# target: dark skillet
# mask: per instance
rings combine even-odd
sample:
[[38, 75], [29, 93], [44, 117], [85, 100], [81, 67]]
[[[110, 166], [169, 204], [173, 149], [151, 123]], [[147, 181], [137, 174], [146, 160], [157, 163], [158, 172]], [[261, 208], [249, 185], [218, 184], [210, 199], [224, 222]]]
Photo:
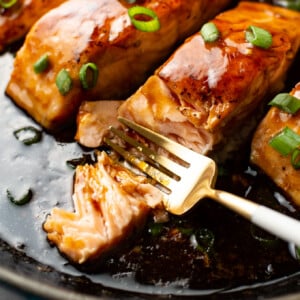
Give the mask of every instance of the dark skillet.
[[[1, 146], [0, 165], [0, 254], [0, 279], [5, 288], [25, 292], [25, 296], [34, 294], [44, 298], [65, 299], [128, 299], [181, 297], [220, 299], [257, 299], [262, 297], [269, 298], [300, 292], [300, 262], [293, 256], [293, 247], [268, 236], [264, 236], [243, 219], [215, 203], [204, 201], [189, 213], [181, 218], [171, 217], [170, 221], [159, 228], [155, 227], [151, 219], [139, 236], [116, 256], [109, 259], [94, 273], [71, 266], [46, 240], [42, 224], [52, 207], [57, 205], [72, 210], [71, 196], [72, 192], [73, 169], [68, 166], [67, 161], [77, 161], [89, 152], [69, 140], [70, 132], [63, 133], [60, 137], [54, 137], [42, 131], [41, 142], [28, 146], [23, 145], [13, 134], [15, 130], [28, 126], [33, 126], [39, 130], [39, 126], [35, 123], [9, 100], [4, 92], [12, 66], [13, 56], [10, 52], [0, 55], [1, 80], [0, 85], [0, 142]], [[225, 171], [217, 183], [220, 187], [251, 198], [297, 218], [300, 216], [291, 203], [264, 176], [248, 165], [247, 159], [249, 147], [245, 147], [244, 155], [239, 155], [237, 161], [232, 161], [222, 167]], [[22, 197], [30, 188], [33, 194], [31, 201], [27, 204], [20, 206], [11, 203], [7, 196], [7, 190], [17, 198]], [[199, 238], [199, 232], [212, 232], [214, 237], [213, 245], [206, 239], [200, 241], [201, 249], [192, 245], [193, 236]], [[300, 61], [299, 56], [288, 78], [287, 91], [300, 79], [297, 67]], [[277, 199], [284, 200], [280, 205]]]

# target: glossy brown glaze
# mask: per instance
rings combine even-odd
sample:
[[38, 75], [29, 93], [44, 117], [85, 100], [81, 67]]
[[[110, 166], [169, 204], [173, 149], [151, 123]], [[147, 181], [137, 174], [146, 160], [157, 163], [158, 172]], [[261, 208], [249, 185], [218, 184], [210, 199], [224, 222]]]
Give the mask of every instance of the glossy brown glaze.
[[[89, 0], [85, 2], [76, 0], [68, 2], [53, 10], [38, 21], [28, 35], [24, 45], [17, 55], [11, 79], [7, 88], [8, 95], [21, 107], [43, 126], [49, 129], [56, 129], [66, 124], [75, 116], [80, 102], [86, 99], [92, 100], [107, 99], [119, 99], [125, 97], [146, 79], [148, 73], [169, 54], [174, 45], [198, 29], [201, 24], [218, 12], [231, 1], [211, 1], [159, 1], [155, 0], [139, 1], [142, 5], [155, 11], [159, 19], [161, 26], [160, 30], [152, 33], [137, 30], [131, 24], [127, 11], [131, 5], [124, 1], [111, 0], [107, 1]], [[99, 76], [95, 88], [85, 91], [81, 87], [78, 75], [81, 66], [88, 62], [94, 62], [99, 67]], [[56, 87], [55, 79], [59, 71], [64, 68], [68, 70], [73, 82], [72, 88], [67, 95], [61, 95]], [[33, 64], [45, 53], [49, 53], [50, 67], [42, 74], [35, 74], [32, 68]]]
[[30, 29], [33, 24], [44, 14], [53, 8], [57, 6], [66, 1], [67, 0], [43, 0], [45, 1], [37, 0], [18, 0], [15, 5], [8, 9], [0, 9], [0, 53], [4, 50], [6, 46], [12, 43], [25, 36], [25, 35]]
[[[195, 150], [205, 154], [219, 148], [226, 154], [247, 136], [256, 123], [255, 118], [259, 116], [259, 109], [269, 96], [283, 88], [287, 71], [295, 56], [300, 44], [300, 14], [289, 10], [260, 3], [242, 2], [235, 8], [220, 14], [213, 21], [220, 31], [220, 38], [214, 43], [205, 43], [201, 35], [197, 33], [187, 40], [155, 73], [141, 88], [120, 107], [119, 113], [161, 133], [174, 138]], [[273, 42], [269, 49], [264, 49], [254, 46], [245, 40], [245, 31], [250, 24], [263, 28], [272, 34]], [[255, 112], [254, 117], [248, 118]]]
[[[288, 127], [300, 135], [300, 112], [293, 114], [287, 113], [276, 107], [272, 107], [258, 127], [253, 138], [251, 156], [251, 161], [255, 164], [277, 184], [297, 205], [300, 205], [300, 189], [299, 185], [300, 175], [299, 170], [294, 169], [291, 163], [291, 155], [284, 156], [270, 146], [269, 141], [286, 127]], [[299, 82], [291, 92], [291, 94], [300, 99], [300, 84]]]
[[[1, 240], [0, 244], [1, 280], [4, 268], [21, 275], [18, 281], [23, 286], [28, 278], [37, 282], [39, 292], [45, 292], [43, 283], [47, 283], [48, 293], [46, 298], [53, 298], [55, 290], [68, 289], [69, 294], [58, 299], [74, 298], [75, 293], [97, 297], [119, 299], [123, 297], [131, 299], [141, 298], [154, 299], [171, 297], [193, 299], [208, 295], [203, 299], [256, 299], [260, 297], [269, 297], [299, 291], [299, 262], [294, 258], [292, 248], [283, 242], [274, 240], [264, 242], [254, 237], [249, 223], [227, 209], [209, 200], [203, 201], [188, 214], [178, 217], [172, 216], [157, 227], [154, 223], [158, 216], [150, 216], [140, 236], [129, 242], [115, 257], [108, 259], [101, 268], [97, 267], [93, 274], [77, 270], [47, 242], [42, 226], [49, 212], [56, 206], [72, 212], [72, 187], [74, 170], [68, 167], [66, 162], [74, 159], [79, 162], [83, 151], [76, 143], [71, 143], [62, 136], [54, 137], [44, 131], [41, 142], [28, 147], [24, 145], [14, 137], [13, 131], [29, 125], [39, 128], [37, 124], [16, 107], [4, 93], [5, 87], [12, 69], [13, 56], [8, 53], [0, 56], [0, 68], [2, 76], [0, 82], [0, 110], [2, 114], [0, 121], [1, 166], [0, 171], [0, 230]], [[284, 198], [268, 179], [248, 167], [248, 147], [236, 149], [237, 155], [226, 165], [220, 167], [220, 174], [218, 178], [218, 187], [263, 203], [275, 209], [299, 219], [299, 213], [291, 203], [280, 201]], [[195, 239], [196, 232], [204, 228], [212, 231], [216, 241], [208, 254], [199, 248]], [[21, 207], [12, 204], [7, 198], [6, 189], [21, 195], [29, 186], [35, 193], [31, 202]], [[299, 81], [299, 64], [294, 64], [294, 77], [288, 76], [288, 84], [292, 86]]]

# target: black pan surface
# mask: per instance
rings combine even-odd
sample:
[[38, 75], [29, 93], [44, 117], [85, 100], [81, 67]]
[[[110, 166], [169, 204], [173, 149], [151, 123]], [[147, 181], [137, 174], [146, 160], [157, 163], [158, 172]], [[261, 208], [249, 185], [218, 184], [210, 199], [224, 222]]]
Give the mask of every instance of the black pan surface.
[[[167, 281], [153, 284], [136, 280], [134, 272], [126, 272], [122, 269], [118, 271], [110, 272], [105, 271], [92, 274], [80, 271], [71, 265], [58, 253], [56, 249], [49, 246], [42, 228], [45, 217], [55, 205], [71, 210], [72, 206], [71, 196], [74, 171], [67, 166], [66, 161], [79, 157], [87, 151], [68, 139], [68, 135], [58, 138], [44, 132], [40, 143], [29, 146], [25, 146], [14, 137], [13, 131], [23, 127], [32, 125], [36, 128], [40, 129], [38, 125], [12, 102], [5, 94], [5, 88], [9, 78], [13, 62], [13, 51], [0, 54], [0, 141], [1, 145], [0, 166], [0, 275], [1, 284], [7, 289], [15, 291], [20, 290], [25, 295], [36, 295], [42, 298], [61, 299], [154, 299], [178, 297], [209, 299], [254, 299], [271, 298], [300, 292], [300, 271], [299, 264], [293, 257], [288, 261], [285, 269], [285, 264], [280, 264], [282, 269], [276, 276], [267, 278], [266, 276], [256, 279], [221, 285], [211, 286], [207, 288], [192, 288], [179, 281]], [[17, 197], [23, 195], [30, 187], [33, 192], [33, 198], [29, 203], [23, 206], [14, 205], [7, 199], [7, 190], [11, 191]], [[288, 80], [287, 90], [300, 80], [299, 72], [295, 66]], [[182, 262], [177, 267], [182, 267]]]

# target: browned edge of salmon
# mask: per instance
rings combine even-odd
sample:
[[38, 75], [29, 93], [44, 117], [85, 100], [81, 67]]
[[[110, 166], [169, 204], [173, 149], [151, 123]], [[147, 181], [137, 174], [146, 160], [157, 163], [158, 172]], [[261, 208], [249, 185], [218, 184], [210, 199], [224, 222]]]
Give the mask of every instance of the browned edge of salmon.
[[[196, 33], [185, 41], [162, 66], [157, 69], [154, 75], [120, 106], [118, 113], [175, 140], [180, 143], [200, 153], [209, 155], [219, 161], [223, 161], [227, 158], [229, 153], [236, 151], [243, 142], [248, 139], [263, 115], [264, 107], [268, 99], [283, 88], [287, 72], [294, 59], [299, 48], [300, 40], [299, 13], [290, 10], [261, 3], [247, 2], [241, 2], [236, 8], [223, 12], [212, 20], [220, 31], [220, 38], [214, 43], [205, 43], [200, 33]], [[85, 102], [78, 117], [76, 138], [78, 142], [88, 146], [95, 146], [101, 143], [101, 137], [109, 124], [96, 124], [93, 119], [105, 119], [106, 110], [101, 111], [101, 102], [93, 103]], [[270, 32], [273, 40], [272, 45], [269, 49], [264, 49], [254, 46], [245, 40], [245, 31], [251, 25], [258, 26]], [[98, 132], [97, 139], [89, 136], [89, 131]], [[88, 115], [83, 111], [88, 109]]]
[[[300, 206], [300, 188], [299, 184], [300, 180], [300, 171], [294, 168], [291, 163], [291, 155], [283, 155], [272, 147], [270, 144], [271, 139], [281, 132], [286, 127], [294, 131], [295, 133], [300, 134], [300, 112], [293, 114], [284, 111], [276, 107], [271, 107], [268, 112], [256, 130], [252, 140], [251, 155], [251, 162], [257, 166], [280, 187], [292, 202], [299, 206]], [[293, 96], [300, 99], [300, 84], [299, 82], [290, 93]]]
[[16, 41], [24, 37], [29, 30], [36, 21], [47, 12], [52, 9], [56, 7], [67, 0], [46, 0], [42, 1], [36, 0], [18, 0], [17, 3], [8, 9], [4, 9], [0, 14], [0, 53], [5, 50], [7, 46]]
[[[148, 76], [170, 53], [175, 45], [194, 32], [199, 29], [200, 25], [230, 3], [230, 0], [214, 1], [175, 0], [171, 1], [163, 0], [145, 0], [142, 5], [152, 10], [156, 13], [160, 23], [160, 29], [154, 32], [146, 32], [136, 29], [131, 23], [128, 13], [128, 8], [134, 5], [124, 1], [112, 0], [108, 1], [90, 0], [72, 0], [64, 3], [46, 14], [36, 22], [29, 32], [22, 48], [18, 51], [14, 63], [14, 67], [6, 91], [16, 104], [22, 108], [39, 123], [48, 130], [58, 130], [74, 121], [80, 104], [84, 100], [95, 100], [124, 99], [133, 92], [145, 81]], [[89, 89], [83, 88], [79, 75], [82, 66], [88, 63], [94, 63], [99, 71], [95, 86]], [[72, 83], [70, 88], [61, 92], [56, 85], [57, 76], [63, 70], [67, 72]], [[49, 66], [42, 72], [37, 74], [33, 69], [33, 65], [44, 55], [48, 55]]]

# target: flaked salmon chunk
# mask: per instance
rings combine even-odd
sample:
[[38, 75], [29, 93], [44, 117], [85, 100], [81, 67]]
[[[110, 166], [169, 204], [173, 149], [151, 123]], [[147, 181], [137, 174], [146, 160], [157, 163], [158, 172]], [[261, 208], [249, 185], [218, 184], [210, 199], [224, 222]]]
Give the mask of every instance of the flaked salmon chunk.
[[[259, 125], [253, 137], [251, 151], [251, 162], [257, 166], [275, 182], [290, 198], [294, 203], [300, 206], [300, 170], [293, 167], [291, 163], [291, 155], [283, 155], [271, 146], [270, 143], [271, 139], [281, 132], [287, 127], [300, 136], [300, 112], [293, 114], [284, 111], [276, 107], [272, 107]], [[300, 99], [300, 83], [298, 83], [290, 94]]]
[[104, 255], [111, 251], [130, 236], [136, 230], [141, 230], [149, 212], [154, 208], [160, 207], [162, 202], [162, 194], [159, 190], [149, 183], [145, 177], [140, 175], [135, 175], [130, 171], [119, 164], [114, 162], [105, 152], [101, 152], [98, 156], [98, 162], [94, 165], [77, 166], [74, 192], [73, 196], [74, 206], [74, 212], [67, 211], [59, 208], [54, 208], [44, 223], [44, 229], [47, 233], [48, 240], [56, 245], [59, 250], [72, 261], [76, 263], [81, 264]]
[[104, 136], [108, 135], [109, 126], [113, 126], [118, 127], [119, 123], [117, 119], [118, 110], [120, 106], [123, 102], [122, 100], [117, 101], [109, 100], [104, 100], [100, 101], [85, 101], [81, 104], [77, 118], [77, 125], [78, 123], [75, 139], [80, 141], [81, 144], [87, 147], [93, 148], [97, 148], [103, 141]]

